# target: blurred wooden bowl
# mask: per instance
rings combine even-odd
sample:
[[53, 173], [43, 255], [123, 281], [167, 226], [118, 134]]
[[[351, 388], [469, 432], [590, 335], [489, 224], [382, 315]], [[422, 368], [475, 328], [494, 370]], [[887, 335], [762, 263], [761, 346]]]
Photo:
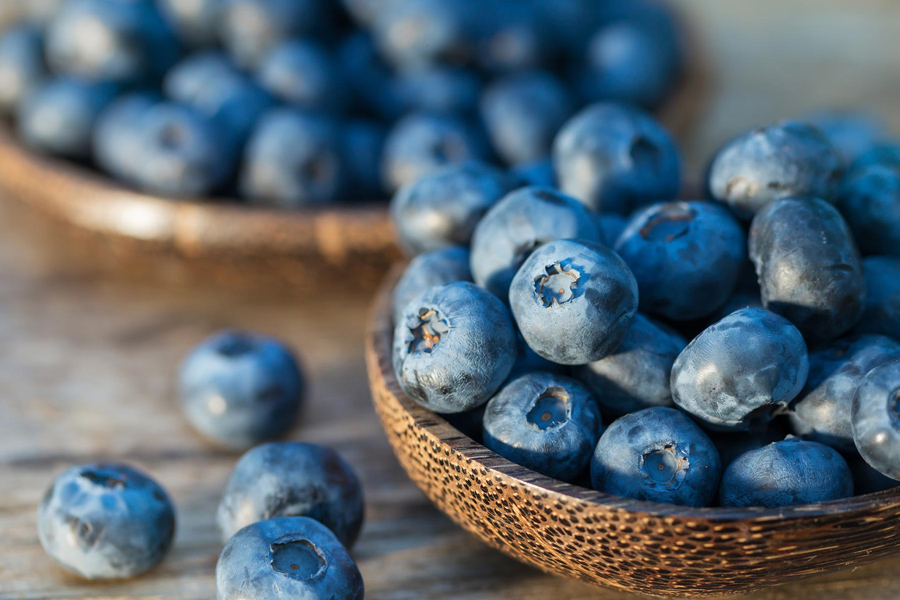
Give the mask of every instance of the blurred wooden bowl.
[[714, 596], [745, 593], [794, 581], [817, 574], [860, 565], [900, 552], [900, 489], [820, 504], [779, 509], [688, 508], [624, 499], [557, 481], [510, 462], [459, 432], [440, 416], [417, 405], [402, 392], [393, 373], [391, 357], [392, 324], [391, 293], [400, 271], [396, 269], [382, 287], [371, 310], [366, 341], [368, 373], [373, 401], [397, 458], [408, 474], [442, 512], [490, 546], [541, 570], [593, 584], [660, 596]]

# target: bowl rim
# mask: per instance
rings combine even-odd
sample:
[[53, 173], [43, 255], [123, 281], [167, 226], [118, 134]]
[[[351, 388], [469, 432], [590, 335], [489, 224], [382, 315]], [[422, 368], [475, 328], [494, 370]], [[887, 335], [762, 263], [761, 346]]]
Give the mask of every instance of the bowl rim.
[[740, 521], [758, 523], [850, 515], [900, 505], [900, 483], [894, 489], [820, 503], [776, 508], [754, 507], [710, 507], [694, 508], [619, 497], [545, 476], [508, 460], [459, 431], [442, 416], [418, 405], [403, 392], [394, 374], [391, 357], [393, 333], [392, 300], [394, 287], [406, 265], [398, 264], [387, 275], [377, 293], [370, 309], [366, 334], [366, 352], [374, 368], [370, 374], [372, 388], [382, 386], [409, 416], [415, 425], [464, 458], [503, 478], [511, 478], [524, 485], [549, 495], [551, 499], [573, 501], [611, 510], [622, 510], [648, 517], [707, 521], [721, 523]]

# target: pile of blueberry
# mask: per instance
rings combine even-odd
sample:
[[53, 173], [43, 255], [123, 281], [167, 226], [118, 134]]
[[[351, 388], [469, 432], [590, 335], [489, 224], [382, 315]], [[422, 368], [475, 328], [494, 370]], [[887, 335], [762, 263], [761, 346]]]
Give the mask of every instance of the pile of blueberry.
[[[351, 466], [335, 450], [314, 444], [295, 442], [264, 442], [284, 435], [297, 420], [304, 396], [303, 376], [291, 351], [278, 340], [255, 334], [227, 330], [202, 343], [182, 363], [179, 385], [184, 412], [197, 431], [225, 449], [250, 449], [238, 460], [217, 510], [216, 521], [224, 546], [215, 571], [218, 600], [267, 600], [282, 599], [363, 600], [363, 579], [349, 552], [360, 532], [364, 517], [363, 487]], [[172, 500], [157, 482], [136, 468], [116, 462], [73, 466], [56, 478], [38, 509], [39, 540], [47, 553], [63, 568], [86, 579], [122, 579], [142, 574], [159, 563], [173, 544], [176, 514]]]
[[414, 257], [394, 289], [392, 367], [405, 394], [507, 459], [548, 476], [619, 496], [685, 506], [778, 507], [827, 501], [890, 488], [900, 480], [900, 143], [890, 142], [868, 117], [823, 114], [804, 121], [786, 121], [745, 132], [720, 149], [707, 168], [706, 199], [679, 201], [681, 156], [670, 135], [645, 111], [620, 104], [598, 102], [566, 121], [553, 143], [552, 168], [531, 179], [476, 162], [448, 166], [401, 187], [392, 200], [392, 214], [402, 244]]
[[443, 165], [476, 159], [541, 170], [558, 127], [579, 107], [598, 100], [626, 101], [653, 110], [665, 101], [682, 75], [682, 36], [671, 14], [651, 0], [288, 0], [63, 0], [59, 10], [9, 30], [0, 39], [0, 113], [17, 120], [20, 139], [37, 151], [92, 164], [123, 183], [148, 192], [177, 197], [229, 196], [268, 206], [297, 207], [388, 197], [397, 187]]

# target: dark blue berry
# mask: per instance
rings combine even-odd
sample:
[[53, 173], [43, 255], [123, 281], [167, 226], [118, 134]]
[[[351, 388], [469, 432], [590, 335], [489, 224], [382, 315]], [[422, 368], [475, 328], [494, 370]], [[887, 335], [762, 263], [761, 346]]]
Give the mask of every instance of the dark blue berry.
[[851, 419], [853, 438], [858, 451], [869, 465], [884, 475], [896, 480], [900, 480], [900, 360], [893, 360], [877, 367], [868, 373], [858, 387], [852, 402]]
[[26, 96], [48, 77], [48, 70], [45, 62], [43, 49], [44, 39], [40, 30], [30, 25], [19, 25], [7, 29], [0, 38], [0, 113], [9, 116], [14, 115]]
[[862, 261], [867, 291], [863, 313], [856, 330], [863, 333], [883, 334], [900, 340], [900, 258], [884, 257], [869, 257]]
[[462, 246], [452, 246], [419, 254], [413, 258], [407, 266], [394, 288], [393, 299], [393, 312], [395, 324], [403, 319], [403, 311], [408, 302], [425, 290], [432, 287], [462, 281], [471, 281], [470, 262], [470, 253], [468, 249]]

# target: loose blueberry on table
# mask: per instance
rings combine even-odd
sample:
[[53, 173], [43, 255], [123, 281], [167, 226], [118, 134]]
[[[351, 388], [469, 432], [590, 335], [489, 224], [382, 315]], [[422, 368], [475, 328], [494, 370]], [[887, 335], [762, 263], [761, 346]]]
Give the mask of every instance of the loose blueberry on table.
[[219, 445], [234, 449], [246, 449], [258, 443], [283, 435], [294, 425], [300, 410], [304, 394], [304, 379], [293, 353], [280, 341], [261, 335], [237, 331], [225, 331], [208, 339], [194, 349], [182, 362], [179, 377], [179, 388], [184, 411], [191, 425], [201, 434]]
[[141, 574], [158, 564], [171, 546], [175, 528], [175, 514], [173, 504], [163, 488], [147, 475], [129, 465], [102, 463], [72, 467], [58, 476], [42, 500], [38, 512], [38, 529], [41, 546], [63, 568], [85, 579], [123, 579]]
[[229, 479], [226, 489], [217, 511], [217, 523], [224, 543], [240, 529], [253, 523], [276, 517], [309, 517], [328, 527], [346, 548], [350, 548], [356, 540], [363, 522], [364, 508], [362, 487], [352, 467], [333, 449], [313, 444], [292, 442], [276, 442], [257, 446], [242, 456]]
[[305, 517], [279, 517], [254, 523], [241, 529], [225, 544], [216, 567], [216, 586], [217, 600], [364, 600], [364, 585], [360, 572], [346, 549], [329, 529], [315, 520]]

